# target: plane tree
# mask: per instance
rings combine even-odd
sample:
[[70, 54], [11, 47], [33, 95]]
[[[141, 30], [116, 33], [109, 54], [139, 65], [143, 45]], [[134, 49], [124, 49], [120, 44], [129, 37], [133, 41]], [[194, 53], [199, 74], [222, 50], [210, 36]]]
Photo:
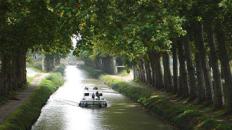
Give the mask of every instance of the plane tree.
[[[50, 51], [52, 47], [56, 46], [55, 50], [61, 48], [66, 48], [65, 50], [71, 47], [71, 35], [78, 30], [75, 27], [71, 28], [69, 27], [74, 24], [76, 19], [70, 19], [77, 8], [70, 3], [52, 3], [52, 1], [43, 0], [39, 1], [33, 1], [29, 0], [25, 1], [6, 1], [2, 0], [0, 3], [1, 9], [1, 18], [0, 25], [1, 23], [0, 32], [1, 32], [0, 39], [1, 46], [0, 47], [0, 53], [2, 65], [1, 68], [1, 79], [0, 83], [1, 95], [7, 95], [10, 91], [15, 90], [26, 85], [26, 54], [29, 49], [33, 50], [42, 50], [46, 52]], [[65, 53], [68, 51], [60, 51]], [[71, 17], [70, 12], [72, 15]]]

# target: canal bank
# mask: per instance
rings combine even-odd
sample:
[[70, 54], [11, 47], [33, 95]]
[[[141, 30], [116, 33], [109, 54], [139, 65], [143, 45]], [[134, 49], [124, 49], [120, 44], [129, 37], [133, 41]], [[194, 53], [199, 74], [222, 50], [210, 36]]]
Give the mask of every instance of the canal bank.
[[[157, 117], [151, 115], [139, 104], [132, 101], [128, 98], [124, 96], [113, 90], [98, 79], [94, 78], [86, 73], [87, 72], [75, 66], [67, 66], [65, 72], [65, 81], [64, 85], [57, 90], [49, 99], [47, 103], [43, 108], [37, 122], [33, 125], [32, 130], [175, 130], [172, 126], [164, 122]], [[92, 109], [80, 108], [78, 105], [79, 101], [82, 99], [85, 86], [96, 86], [102, 91], [104, 96], [108, 100], [109, 107], [102, 109]]]
[[192, 103], [187, 100], [181, 98], [177, 98], [177, 96], [169, 93], [154, 89], [150, 87], [145, 84], [133, 81], [129, 82], [123, 79], [126, 79], [120, 75], [109, 75], [105, 74], [100, 70], [95, 69], [89, 66], [81, 66], [86, 70], [90, 76], [101, 79], [105, 84], [112, 87], [115, 90], [119, 92], [142, 105], [148, 112], [157, 116], [163, 120], [168, 122], [177, 128], [181, 130], [232, 130], [232, 123], [228, 120], [219, 117], [224, 111], [218, 111], [211, 109], [211, 106], [203, 105], [199, 105], [193, 102]]
[[0, 112], [4, 113], [0, 116], [3, 117], [3, 122], [1, 122], [0, 126], [0, 130], [26, 130], [30, 129], [32, 125], [40, 115], [40, 110], [45, 104], [47, 100], [52, 93], [58, 89], [58, 87], [62, 85], [64, 80], [63, 79], [62, 72], [60, 72], [61, 68], [59, 66], [59, 70], [55, 72], [48, 74], [47, 73], [43, 75], [41, 74], [33, 79], [32, 78], [32, 82], [29, 87], [25, 89], [26, 90], [20, 92], [16, 95], [17, 99], [13, 100], [9, 100], [7, 103], [0, 107], [2, 108]]
[[[178, 128], [182, 130], [231, 130], [232, 126], [231, 122], [223, 120], [218, 118], [214, 118], [215, 114], [211, 115], [208, 113], [204, 113], [204, 107], [208, 110], [207, 106], [200, 106], [188, 104], [188, 101], [178, 98], [174, 95], [168, 93], [153, 89], [148, 86], [144, 84], [133, 82], [135, 81], [129, 82], [125, 82], [127, 81], [121, 80], [124, 78], [115, 78], [115, 76], [109, 75], [104, 75], [104, 74], [98, 77], [106, 84], [110, 86], [115, 90], [119, 92], [144, 106], [150, 113], [154, 113], [155, 115], [159, 115], [159, 117], [170, 122], [172, 124]], [[220, 113], [220, 111], [217, 112]], [[95, 70], [90, 70], [93, 71]]]

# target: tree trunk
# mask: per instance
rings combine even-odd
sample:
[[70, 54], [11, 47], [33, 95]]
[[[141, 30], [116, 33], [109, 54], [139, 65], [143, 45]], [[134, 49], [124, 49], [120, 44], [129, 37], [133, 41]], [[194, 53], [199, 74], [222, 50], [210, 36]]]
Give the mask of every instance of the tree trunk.
[[173, 92], [176, 93], [178, 88], [179, 88], [179, 87], [178, 78], [179, 80], [178, 75], [178, 60], [177, 53], [177, 49], [176, 44], [178, 43], [174, 43], [172, 44], [172, 48], [173, 62]]
[[55, 65], [59, 65], [60, 63], [61, 58], [59, 56], [55, 56]]
[[2, 54], [0, 52], [0, 98], [2, 96], [3, 88], [3, 80], [2, 67]]
[[213, 76], [214, 82], [212, 92], [213, 103], [215, 108], [221, 107], [222, 105], [222, 93], [221, 89], [222, 87], [220, 71], [219, 72], [218, 58], [215, 45], [215, 41], [213, 31], [212, 25], [209, 25], [207, 30], [208, 42], [210, 49], [211, 64], [213, 71]]
[[140, 63], [137, 64], [138, 77], [139, 81], [142, 81], [142, 71], [140, 65]]
[[183, 44], [184, 44], [182, 40], [179, 41], [181, 42], [177, 44], [178, 52], [180, 67], [179, 65], [180, 75], [179, 79], [180, 83], [180, 86], [178, 90], [178, 95], [185, 97], [189, 96], [188, 95], [188, 88], [187, 73], [185, 59], [184, 55], [184, 51]]
[[161, 59], [160, 54], [154, 52], [150, 52], [152, 53], [149, 53], [149, 58], [151, 62], [152, 76], [153, 82], [153, 86], [154, 86], [159, 89], [163, 88], [163, 77], [161, 63]]
[[134, 78], [133, 76], [134, 80], [138, 80], [139, 79], [139, 75], [138, 68], [137, 69], [136, 65], [134, 65], [132, 66], [133, 70], [133, 74]]
[[26, 73], [26, 55], [27, 51], [25, 50], [19, 50], [17, 53], [18, 57], [17, 55], [16, 62], [16, 66], [17, 70], [16, 71], [16, 75], [18, 82], [18, 87], [21, 88], [25, 86], [27, 82]]
[[1, 89], [2, 87], [1, 91], [2, 89], [1, 94], [2, 96], [6, 96], [10, 93], [9, 92], [12, 88], [12, 73], [11, 75], [12, 69], [11, 71], [12, 67], [12, 56], [9, 54], [3, 54], [2, 59], [2, 84]]
[[199, 53], [197, 52], [196, 51], [195, 58], [196, 65], [197, 81], [197, 87], [198, 85], [197, 89], [197, 93], [198, 101], [201, 102], [205, 100], [205, 87], [204, 76], [202, 67], [200, 62], [201, 62], [199, 57], [200, 57]]
[[146, 82], [150, 85], [152, 85], [151, 72], [150, 65], [150, 61], [148, 60], [144, 60], [145, 65], [146, 75], [147, 79], [146, 77]]
[[199, 54], [200, 63], [202, 67], [205, 81], [205, 98], [208, 102], [212, 102], [211, 90], [212, 88], [212, 83], [211, 79], [209, 66], [207, 58], [206, 53], [204, 42], [203, 29], [203, 24], [199, 22], [196, 22], [195, 33], [196, 35], [195, 39], [196, 37], [196, 42], [195, 42], [197, 50]]
[[157, 87], [156, 84], [156, 73], [155, 68], [154, 55], [152, 52], [149, 52], [149, 59], [151, 63], [151, 69], [152, 81], [152, 85], [153, 87]]
[[16, 50], [11, 50], [7, 53], [2, 54], [1, 59], [1, 75], [0, 92], [0, 96], [6, 96], [8, 95], [10, 91], [19, 89], [19, 88], [23, 87], [26, 83], [26, 50], [22, 50], [18, 49]]
[[228, 112], [232, 112], [232, 77], [230, 68], [228, 52], [227, 51], [225, 43], [225, 34], [223, 30], [224, 30], [223, 25], [220, 24], [222, 23], [217, 23], [216, 28], [215, 26], [217, 41], [218, 41], [217, 43], [219, 50], [219, 56], [220, 58], [222, 71], [224, 75], [225, 83], [224, 94], [225, 92], [225, 105]]
[[172, 80], [170, 68], [170, 58], [168, 54], [169, 53], [164, 53], [163, 58], [164, 73], [164, 86], [167, 90], [168, 91], [170, 92], [172, 89], [173, 83], [172, 85]]
[[155, 55], [154, 59], [155, 58], [154, 62], [155, 66], [156, 76], [155, 75], [156, 79], [156, 85], [158, 89], [164, 88], [163, 87], [163, 77], [161, 63], [161, 58], [160, 54], [155, 54]]
[[114, 57], [109, 56], [102, 58], [103, 66], [102, 70], [103, 69], [106, 73], [112, 74], [116, 74], [117, 73], [116, 64], [116, 58]]
[[189, 93], [190, 99], [192, 99], [196, 98], [196, 84], [195, 71], [194, 64], [192, 60], [192, 49], [190, 45], [190, 43], [188, 37], [185, 37], [184, 39], [185, 43], [184, 44], [185, 54], [186, 58], [187, 66], [189, 81]]
[[49, 54], [47, 54], [46, 56], [45, 54], [44, 65], [45, 71], [49, 71], [48, 72], [53, 70], [55, 68], [54, 61], [54, 56]]
[[10, 82], [11, 80], [10, 84], [11, 88], [10, 86], [10, 91], [15, 90], [17, 90], [19, 87], [20, 86], [18, 78], [20, 77], [17, 77], [17, 70], [20, 68], [17, 68], [17, 62], [16, 62], [18, 58], [19, 54], [18, 54], [15, 52], [14, 51], [11, 55], [10, 60], [11, 58], [10, 69]]
[[145, 82], [145, 73], [143, 63], [141, 59], [138, 64], [140, 73], [140, 81]]

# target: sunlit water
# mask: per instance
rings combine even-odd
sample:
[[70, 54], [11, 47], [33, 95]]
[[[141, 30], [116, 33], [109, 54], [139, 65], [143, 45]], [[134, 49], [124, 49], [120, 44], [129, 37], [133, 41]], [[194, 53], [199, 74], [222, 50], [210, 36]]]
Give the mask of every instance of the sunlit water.
[[[173, 130], [173, 128], [165, 123], [161, 121], [153, 116], [149, 115], [142, 107], [116, 92], [111, 89], [98, 80], [93, 79], [89, 79], [85, 74], [85, 72], [74, 66], [67, 66], [65, 73], [65, 84], [60, 88], [52, 95], [47, 103], [43, 109], [39, 118], [35, 124], [33, 125], [32, 130]], [[103, 91], [104, 97], [108, 100], [109, 104], [109, 108], [99, 109], [90, 109], [82, 108], [78, 107], [78, 103], [81, 99], [83, 95], [83, 90], [85, 86], [98, 86]]]

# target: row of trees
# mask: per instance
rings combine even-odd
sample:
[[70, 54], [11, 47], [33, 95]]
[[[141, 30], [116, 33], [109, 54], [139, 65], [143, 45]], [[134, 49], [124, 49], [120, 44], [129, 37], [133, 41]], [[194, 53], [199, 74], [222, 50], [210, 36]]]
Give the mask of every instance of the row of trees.
[[[133, 63], [135, 71], [135, 76], [141, 80], [159, 89], [163, 89], [191, 99], [197, 99], [200, 103], [205, 102], [212, 103], [216, 109], [224, 105], [230, 113], [232, 109], [232, 82], [230, 64], [231, 54], [229, 53], [232, 47], [231, 42], [231, 19], [232, 5], [230, 0], [201, 1], [199, 0], [140, 0], [136, 1], [130, 0], [98, 0], [82, 1], [70, 0], [65, 2], [48, 0], [33, 1], [29, 0], [25, 1], [20, 1], [12, 0], [10, 1], [0, 0], [0, 55], [2, 64], [0, 78], [0, 95], [7, 95], [10, 91], [18, 88], [22, 86], [26, 83], [26, 52], [30, 50], [34, 51], [41, 50], [46, 53], [47, 57], [52, 57], [54, 63], [54, 57], [50, 55], [58, 54], [61, 55], [67, 53], [71, 46], [71, 42], [70, 37], [74, 34], [81, 35], [81, 41], [77, 44], [77, 48], [75, 54], [85, 57], [109, 56], [121, 56], [128, 60], [127, 63]], [[169, 63], [173, 60], [173, 64]], [[47, 63], [50, 64], [49, 59]]]
[[[0, 0], [0, 58], [1, 62], [0, 83], [0, 96], [5, 96], [9, 94], [12, 90], [16, 90], [26, 85], [26, 55], [29, 50], [33, 52], [35, 51], [39, 51], [43, 52], [46, 56], [46, 61], [54, 61], [54, 55], [58, 56], [58, 58], [68, 53], [72, 46], [71, 41], [71, 37], [78, 29], [75, 28], [76, 19], [70, 18], [77, 13], [76, 10], [75, 1], [64, 2], [45, 0], [28, 0], [24, 1], [12, 0], [11, 1], [5, 0]], [[51, 70], [50, 66], [46, 69]], [[46, 62], [50, 65], [52, 63]]]
[[85, 57], [94, 57], [107, 55], [124, 57], [134, 65], [135, 77], [148, 84], [159, 89], [174, 93], [181, 97], [189, 98], [191, 100], [197, 100], [201, 103], [206, 102], [212, 104], [215, 108], [226, 107], [228, 112], [232, 112], [232, 81], [230, 64], [231, 56], [230, 52], [232, 47], [231, 40], [231, 22], [232, 18], [231, 9], [232, 5], [230, 0], [203, 1], [199, 0], [188, 0], [184, 1], [180, 0], [140, 0], [136, 1], [128, 0], [112, 0], [110, 1], [101, 0], [97, 1], [82, 1], [80, 4], [80, 10], [81, 14], [85, 14], [85, 17], [81, 17], [80, 28], [82, 39], [77, 46], [76, 54]]

